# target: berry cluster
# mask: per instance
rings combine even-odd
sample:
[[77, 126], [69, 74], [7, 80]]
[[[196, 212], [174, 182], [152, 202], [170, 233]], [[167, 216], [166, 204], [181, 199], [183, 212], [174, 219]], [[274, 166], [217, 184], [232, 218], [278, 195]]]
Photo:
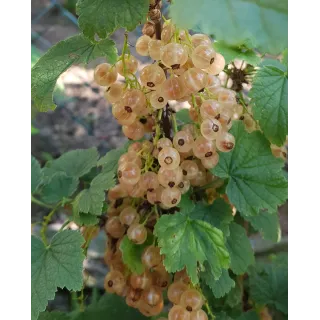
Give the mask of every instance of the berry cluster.
[[[153, 230], [155, 224], [160, 215], [175, 212], [182, 196], [192, 188], [201, 187], [211, 183], [214, 177], [209, 170], [215, 167], [219, 160], [219, 152], [228, 152], [234, 149], [235, 139], [229, 132], [234, 119], [244, 119], [243, 108], [238, 104], [235, 91], [222, 87], [217, 75], [224, 69], [225, 63], [223, 56], [213, 50], [210, 38], [202, 34], [191, 35], [185, 30], [179, 30], [172, 23], [165, 21], [160, 40], [144, 35], [137, 40], [136, 51], [143, 56], [149, 56], [154, 60], [152, 64], [145, 66], [137, 78], [138, 62], [125, 48], [121, 57], [115, 65], [105, 63], [98, 66], [95, 71], [95, 79], [98, 84], [106, 87], [105, 97], [112, 105], [112, 113], [122, 127], [123, 132], [130, 140], [140, 140], [132, 143], [125, 154], [119, 158], [117, 174], [118, 184], [108, 192], [109, 204], [105, 228], [108, 238], [105, 260], [110, 270], [105, 279], [105, 290], [126, 297], [127, 304], [138, 309], [146, 316], [158, 315], [163, 309], [163, 291], [168, 288], [168, 298], [174, 305], [169, 313], [169, 320], [207, 320], [207, 315], [202, 309], [204, 300], [200, 292], [193, 287], [185, 271], [175, 273], [171, 286], [172, 275], [167, 272], [162, 262], [163, 258], [155, 242], [144, 250], [141, 260], [145, 270], [141, 275], [130, 272], [123, 261], [120, 245], [125, 234], [132, 243], [139, 245], [144, 244]], [[174, 113], [169, 104], [173, 100], [190, 103], [189, 115], [193, 122], [178, 128]], [[169, 122], [169, 133], [164, 130], [164, 114]], [[119, 73], [125, 78], [125, 83], [116, 82]], [[149, 137], [145, 138], [146, 133], [150, 133]]]

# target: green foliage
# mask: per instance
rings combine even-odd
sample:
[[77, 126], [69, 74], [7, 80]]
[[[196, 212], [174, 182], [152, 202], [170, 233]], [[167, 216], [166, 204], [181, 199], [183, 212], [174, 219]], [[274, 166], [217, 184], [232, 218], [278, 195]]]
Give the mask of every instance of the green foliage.
[[271, 62], [268, 59], [268, 65], [264, 64], [257, 72], [254, 78], [252, 88], [249, 94], [254, 104], [253, 111], [255, 119], [259, 120], [259, 124], [266, 137], [273, 143], [280, 146], [285, 142], [288, 131], [288, 74], [287, 67], [277, 62]]
[[197, 263], [203, 264], [206, 260], [210, 267], [214, 279], [218, 279], [222, 273], [222, 269], [228, 268], [230, 261], [229, 255], [226, 249], [222, 232], [205, 221], [194, 219], [180, 213], [172, 215], [163, 215], [157, 222], [154, 233], [158, 238], [158, 244], [161, 249], [161, 253], [165, 255], [164, 264], [166, 268], [169, 272], [175, 272], [181, 270], [185, 267], [193, 283], [198, 283], [197, 268]]
[[49, 179], [47, 183], [44, 184], [42, 191], [42, 199], [44, 202], [53, 204], [58, 202], [64, 198], [71, 196], [76, 190], [79, 182], [77, 178], [68, 176], [63, 172], [57, 172]]
[[104, 200], [105, 202], [105, 191], [113, 187], [115, 184], [114, 174], [111, 172], [107, 173], [101, 173], [94, 178], [91, 183], [89, 189], [86, 189], [81, 192], [78, 199], [77, 198], [78, 204], [77, 203], [79, 212], [85, 213], [89, 213], [92, 215], [100, 215], [102, 211]]
[[89, 149], [79, 149], [70, 151], [63, 154], [62, 156], [55, 160], [49, 161], [46, 166], [47, 166], [44, 170], [45, 175], [50, 177], [57, 172], [65, 172], [68, 176], [73, 177], [79, 178], [84, 175], [88, 173], [93, 167], [97, 165], [98, 158], [99, 156], [98, 152], [96, 148], [91, 148]]
[[194, 210], [190, 214], [190, 218], [196, 219], [210, 223], [213, 226], [219, 229], [223, 232], [224, 236], [228, 236], [230, 232], [229, 231], [229, 225], [233, 219], [231, 207], [221, 198], [215, 200], [212, 205], [207, 205], [203, 203], [198, 203]]
[[256, 216], [244, 216], [245, 219], [250, 222], [250, 223], [255, 230], [260, 232], [263, 238], [266, 239], [276, 242], [280, 241], [281, 237], [281, 231], [278, 212], [273, 213], [265, 212], [261, 212]]
[[216, 281], [211, 273], [211, 269], [210, 267], [206, 267], [206, 271], [201, 274], [201, 277], [211, 289], [213, 294], [216, 298], [220, 298], [224, 296], [234, 287], [235, 287], [235, 283], [233, 279], [229, 276], [229, 274], [228, 270], [223, 269], [221, 277], [218, 279]]
[[273, 263], [265, 265], [261, 270], [257, 269], [253, 269], [249, 274], [249, 280], [250, 298], [254, 300], [256, 303], [269, 306], [274, 307], [278, 310], [286, 314], [288, 313], [288, 267], [287, 256], [282, 256], [281, 258], [277, 258]]
[[259, 64], [260, 60], [260, 57], [255, 53], [253, 49], [246, 47], [246, 45], [229, 45], [222, 41], [218, 41], [213, 44], [214, 49], [221, 54], [222, 54], [225, 60], [226, 64], [227, 64], [236, 59], [244, 60], [250, 64], [255, 65]]
[[35, 127], [31, 124], [31, 135], [35, 135], [39, 133], [39, 129]]
[[31, 93], [34, 104], [39, 111], [45, 111], [54, 110], [56, 106], [53, 102], [52, 97], [56, 82], [60, 75], [73, 65], [77, 64], [86, 63], [99, 57], [105, 57], [112, 63], [116, 62], [117, 52], [115, 44], [112, 40], [106, 39], [97, 43], [93, 43], [88, 40], [82, 35], [76, 35], [60, 42], [48, 50], [37, 62], [32, 69], [31, 76]]
[[40, 313], [39, 318], [37, 319], [42, 320], [70, 320], [70, 318], [68, 314], [62, 312], [58, 312], [54, 311], [55, 312], [44, 312]]
[[282, 60], [283, 66], [284, 64], [287, 68], [288, 66], [288, 48], [286, 48], [283, 53]]
[[103, 39], [116, 30], [122, 27], [130, 31], [134, 30], [136, 26], [144, 21], [149, 9], [149, 0], [93, 0], [78, 0], [76, 10], [79, 17], [78, 19], [79, 25], [84, 35], [91, 40], [94, 40], [97, 34], [99, 38]]
[[183, 214], [188, 214], [193, 211], [195, 207], [195, 203], [190, 198], [190, 192], [187, 192], [181, 196], [181, 199], [178, 206]]
[[171, 15], [178, 27], [189, 29], [198, 29], [207, 34], [213, 34], [217, 39], [226, 42], [228, 45], [237, 46], [250, 40], [254, 46], [264, 53], [267, 52], [274, 54], [279, 53], [287, 47], [288, 35], [288, 9], [287, 0], [254, 0], [250, 1], [242, 0], [228, 0], [224, 1], [214, 0], [203, 0], [199, 1], [189, 0], [175, 0], [170, 9]]
[[54, 236], [49, 246], [46, 247], [41, 240], [34, 236], [31, 237], [31, 310], [32, 320], [37, 319], [39, 312], [44, 311], [48, 301], [54, 298], [57, 287], [63, 288], [65, 287], [69, 290], [80, 290], [82, 286], [82, 265], [84, 257], [81, 246], [85, 241], [78, 231], [64, 230]]
[[231, 263], [230, 267], [232, 271], [236, 274], [242, 274], [247, 271], [248, 266], [254, 263], [254, 255], [253, 250], [251, 246], [250, 241], [246, 234], [246, 230], [239, 225], [234, 222], [230, 224], [230, 235], [227, 239], [226, 245], [230, 255]]
[[176, 120], [182, 122], [184, 124], [192, 123], [192, 121], [189, 114], [189, 110], [187, 109], [182, 109], [175, 114]]
[[121, 155], [126, 152], [126, 148], [124, 147], [120, 148], [114, 149], [106, 153], [106, 155], [100, 158], [98, 162], [98, 166], [102, 166], [104, 172], [112, 172], [116, 173], [117, 169], [118, 161]]
[[256, 311], [252, 310], [249, 311], [244, 313], [239, 317], [235, 320], [258, 320], [260, 319], [259, 316]]
[[32, 43], [31, 48], [31, 66], [32, 68], [41, 56], [41, 53]]
[[37, 189], [41, 183], [43, 178], [43, 173], [40, 166], [39, 162], [32, 156], [31, 157], [31, 193], [34, 193]]
[[145, 248], [153, 243], [153, 236], [149, 234], [147, 239], [143, 244], [139, 245], [135, 244], [131, 241], [129, 240], [127, 236], [124, 236], [123, 240], [122, 240], [120, 245], [120, 249], [122, 253], [122, 257], [124, 262], [131, 271], [137, 274], [141, 274], [143, 273], [145, 268], [143, 264], [142, 265], [141, 257], [143, 252]]
[[271, 212], [275, 212], [278, 206], [286, 200], [287, 196], [287, 182], [282, 171], [283, 161], [274, 157], [271, 152], [269, 142], [258, 130], [250, 134], [245, 131], [243, 123], [237, 120], [230, 131], [236, 138], [236, 143], [235, 147], [231, 152], [225, 153], [220, 153], [220, 159], [217, 167], [212, 170], [212, 173], [222, 178], [229, 179], [226, 192], [231, 202], [244, 216], [257, 215], [261, 209], [266, 209]]

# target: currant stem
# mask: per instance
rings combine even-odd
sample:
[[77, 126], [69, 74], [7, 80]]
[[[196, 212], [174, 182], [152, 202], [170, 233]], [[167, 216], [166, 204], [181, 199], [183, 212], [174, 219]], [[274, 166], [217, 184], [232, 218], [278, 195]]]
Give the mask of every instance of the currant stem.
[[31, 196], [31, 202], [35, 203], [36, 204], [45, 208], [52, 209], [53, 207], [44, 203], [41, 201], [37, 199], [32, 195]]
[[178, 131], [177, 123], [176, 119], [175, 114], [172, 114], [171, 117], [173, 125], [174, 133], [177, 133]]
[[69, 221], [71, 220], [67, 219], [60, 228], [58, 232], [60, 232], [71, 222]]
[[47, 229], [48, 225], [52, 218], [52, 217], [56, 211], [59, 207], [60, 205], [60, 201], [51, 211], [48, 215], [44, 217], [44, 219], [42, 223], [42, 227], [40, 232], [41, 236], [42, 239], [45, 245], [48, 246], [48, 242], [46, 236]]

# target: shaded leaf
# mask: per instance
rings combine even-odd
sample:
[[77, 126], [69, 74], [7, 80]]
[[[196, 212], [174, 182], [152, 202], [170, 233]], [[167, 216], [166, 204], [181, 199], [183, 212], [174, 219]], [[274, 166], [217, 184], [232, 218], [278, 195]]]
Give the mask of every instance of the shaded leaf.
[[33, 193], [35, 192], [42, 181], [43, 177], [43, 173], [40, 166], [39, 162], [32, 156], [31, 157], [31, 193]]

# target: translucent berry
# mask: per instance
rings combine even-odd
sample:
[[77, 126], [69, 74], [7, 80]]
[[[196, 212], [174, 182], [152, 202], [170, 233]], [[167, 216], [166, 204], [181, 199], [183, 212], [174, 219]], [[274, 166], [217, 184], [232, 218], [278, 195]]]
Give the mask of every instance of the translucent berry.
[[95, 69], [94, 74], [94, 78], [97, 84], [103, 86], [109, 86], [114, 83], [117, 79], [117, 71], [115, 67], [107, 63], [105, 63], [98, 65]]
[[175, 273], [174, 278], [174, 282], [178, 282], [179, 281], [184, 283], [188, 285], [189, 284], [191, 283], [190, 277], [188, 275], [185, 268], [184, 269]]
[[144, 56], [148, 56], [149, 54], [148, 46], [151, 39], [148, 35], [142, 35], [137, 39], [136, 46], [136, 50], [139, 55]]
[[128, 306], [132, 307], [137, 308], [142, 295], [143, 290], [142, 289], [138, 289], [130, 288], [130, 289], [126, 297], [126, 302]]
[[188, 90], [193, 93], [197, 92], [203, 89], [207, 86], [208, 82], [208, 74], [204, 71], [200, 69], [196, 68], [190, 68], [184, 73], [183, 73], [182, 77], [185, 85]]
[[163, 299], [162, 292], [159, 287], [153, 286], [143, 292], [142, 299], [150, 306], [155, 306], [160, 303]]
[[196, 162], [191, 160], [185, 160], [181, 163], [180, 167], [181, 167], [184, 179], [188, 179], [189, 180], [194, 179], [197, 175], [199, 170]]
[[110, 189], [109, 188], [108, 195], [108, 199], [109, 201], [116, 200], [120, 198], [126, 197], [128, 194], [126, 190], [119, 184], [117, 184], [117, 185]]
[[191, 36], [191, 41], [194, 47], [196, 47], [200, 45], [205, 45], [209, 46], [211, 45], [211, 41], [209, 37], [207, 35], [203, 34], [195, 34]]
[[[125, 54], [124, 59], [124, 63], [125, 61], [124, 65], [122, 60], [121, 60], [116, 63], [116, 67], [117, 71], [120, 75], [124, 76], [128, 74], [132, 74], [136, 73], [138, 66], [138, 61], [135, 57], [131, 55]], [[124, 67], [125, 64], [125, 69]]]
[[173, 139], [173, 146], [180, 152], [189, 152], [192, 148], [193, 142], [194, 140], [192, 134], [186, 131], [180, 131], [176, 133]]
[[105, 229], [108, 234], [112, 237], [116, 239], [117, 239], [123, 236], [125, 232], [125, 227], [122, 225], [118, 216], [114, 216], [109, 218], [105, 226]]
[[142, 146], [141, 142], [135, 142], [131, 144], [130, 145], [128, 148], [128, 153], [134, 152], [132, 153], [137, 153], [141, 150]]
[[201, 293], [195, 289], [187, 289], [181, 296], [180, 301], [180, 305], [190, 312], [201, 309], [202, 306], [204, 302]]
[[134, 185], [139, 182], [141, 175], [139, 166], [133, 163], [125, 163], [118, 167], [118, 177], [121, 181], [125, 183], [125, 184]]
[[170, 139], [166, 138], [160, 138], [157, 143], [157, 148], [160, 152], [164, 147], [172, 147], [172, 143]]
[[157, 305], [153, 306], [151, 306], [146, 303], [141, 299], [140, 303], [139, 304], [138, 309], [144, 316], [148, 317], [155, 316], [159, 315], [162, 311], [164, 306], [163, 300], [160, 301]]
[[173, 283], [169, 286], [167, 294], [168, 296], [169, 301], [170, 301], [174, 304], [179, 305], [181, 296], [188, 288], [187, 284], [179, 281]]
[[200, 111], [201, 117], [204, 119], [208, 119], [206, 118], [212, 119], [216, 119], [216, 118], [219, 114], [221, 110], [221, 107], [219, 103], [215, 100], [206, 100], [201, 104]]
[[163, 187], [167, 188], [167, 187], [171, 188], [175, 187], [181, 182], [183, 178], [182, 169], [179, 167], [175, 169], [171, 170], [166, 169], [162, 167], [161, 167], [158, 172], [158, 173], [157, 177], [159, 182]]
[[163, 265], [164, 264], [160, 264], [153, 268], [152, 277], [153, 275], [153, 281], [154, 285], [155, 285], [162, 289], [160, 290], [165, 290], [170, 284], [171, 280], [170, 278], [170, 274], [168, 273]]
[[147, 103], [145, 96], [143, 92], [137, 89], [131, 89], [126, 91], [121, 102], [121, 104], [126, 111], [130, 113], [131, 112], [133, 112], [137, 114], [140, 114], [142, 110], [146, 107]]
[[201, 136], [194, 141], [193, 146], [193, 152], [196, 157], [200, 159], [202, 158], [211, 156], [215, 151], [215, 147], [213, 142], [208, 140]]
[[223, 132], [217, 137], [216, 142], [216, 146], [219, 151], [224, 152], [229, 152], [234, 148], [235, 144], [235, 139], [233, 135], [227, 132]]
[[162, 193], [161, 198], [161, 202], [166, 206], [169, 208], [173, 207], [178, 205], [181, 199], [181, 193], [179, 189], [175, 187], [171, 188], [165, 188]]
[[158, 177], [156, 173], [152, 172], [145, 172], [141, 177], [139, 182], [141, 186], [142, 190], [147, 191], [153, 191], [158, 188], [159, 184]]
[[166, 169], [172, 170], [178, 168], [178, 167], [180, 163], [180, 157], [179, 152], [175, 149], [171, 147], [165, 147], [159, 152], [158, 159], [160, 166]]
[[167, 100], [161, 92], [155, 91], [150, 95], [150, 102], [153, 108], [156, 109], [162, 109], [166, 106], [167, 102]]
[[217, 88], [221, 87], [221, 83], [219, 78], [217, 76], [210, 74], [208, 74], [208, 80], [207, 87], [210, 88]]
[[190, 320], [190, 312], [188, 311], [180, 305], [174, 305], [170, 310], [168, 316], [168, 320]]
[[194, 50], [192, 54], [192, 61], [194, 65], [196, 68], [205, 69], [209, 68], [211, 64], [213, 64], [215, 60], [216, 53], [212, 47], [207, 45], [198, 45]]
[[138, 223], [140, 218], [138, 213], [137, 213], [136, 209], [130, 206], [125, 208], [120, 212], [119, 218], [121, 223], [125, 226], [129, 226], [134, 223]]
[[125, 84], [123, 83], [113, 83], [107, 88], [104, 94], [105, 97], [108, 102], [113, 103], [114, 103], [120, 100], [124, 92], [125, 88]]
[[164, 46], [164, 42], [161, 40], [154, 40], [152, 39], [148, 44], [148, 48], [150, 57], [155, 60], [160, 60], [160, 51], [163, 46]]
[[179, 189], [181, 193], [181, 194], [185, 194], [190, 188], [190, 181], [188, 180], [184, 180], [180, 182], [177, 186]]
[[206, 157], [201, 159], [201, 162], [203, 166], [207, 169], [211, 169], [215, 167], [218, 164], [219, 160], [219, 154], [217, 153], [213, 153], [210, 157]]
[[187, 51], [183, 45], [176, 43], [170, 43], [161, 48], [160, 55], [161, 61], [165, 66], [170, 67], [174, 69], [178, 69], [181, 65], [185, 64], [188, 59], [188, 55]]
[[136, 223], [133, 223], [129, 228], [127, 231], [127, 235], [130, 240], [136, 244], [141, 244], [145, 242], [147, 238], [147, 230], [144, 226], [144, 225]]
[[142, 262], [148, 269], [153, 268], [160, 264], [162, 260], [160, 252], [160, 248], [152, 245], [150, 246], [148, 246], [144, 251], [141, 258], [142, 260]]
[[201, 124], [200, 129], [202, 136], [208, 140], [215, 140], [222, 130], [222, 126], [220, 122], [218, 120], [214, 119], [205, 119]]
[[211, 66], [204, 71], [208, 72], [210, 74], [214, 75], [218, 75], [224, 69], [225, 65], [225, 60], [223, 56], [221, 54], [217, 53], [216, 54], [215, 59], [213, 63], [210, 65]]
[[166, 79], [165, 73], [164, 72], [162, 68], [156, 64], [152, 64], [147, 66], [142, 69], [140, 74], [140, 78], [142, 85], [149, 88], [149, 89], [156, 90]]
[[126, 281], [124, 276], [121, 272], [114, 270], [112, 271], [110, 271], [106, 276], [104, 280], [104, 287], [107, 292], [111, 293], [115, 293], [119, 295], [121, 294], [126, 284]]
[[119, 103], [115, 103], [112, 107], [112, 112], [113, 116], [117, 119], [120, 124], [125, 125], [129, 125], [133, 124], [136, 120], [137, 117], [135, 113], [131, 112], [132, 113], [128, 113], [123, 106]]
[[153, 281], [152, 275], [150, 272], [146, 271], [144, 273], [140, 275], [133, 273], [130, 277], [130, 285], [135, 289], [140, 289], [145, 290], [149, 289], [152, 285], [152, 279]]
[[122, 128], [122, 130], [125, 136], [132, 140], [138, 140], [144, 137], [145, 131], [144, 127], [142, 123], [138, 121], [137, 121], [130, 125], [124, 125]]
[[138, 156], [137, 156], [136, 152], [132, 151], [128, 151], [128, 152], [120, 156], [120, 157], [118, 161], [118, 166], [120, 166], [123, 164], [128, 163], [132, 163], [138, 165], [141, 169], [142, 165], [142, 161], [140, 157]]
[[174, 25], [170, 24], [165, 26], [164, 26], [161, 33], [161, 39], [164, 43], [168, 43], [172, 38], [175, 30]]
[[207, 316], [206, 312], [201, 309], [200, 310], [196, 310], [191, 312], [190, 316], [190, 320], [208, 320], [208, 316]]
[[173, 77], [168, 79], [163, 83], [161, 87], [161, 91], [166, 100], [177, 100], [181, 98], [185, 95], [186, 89], [182, 79], [179, 77]]

